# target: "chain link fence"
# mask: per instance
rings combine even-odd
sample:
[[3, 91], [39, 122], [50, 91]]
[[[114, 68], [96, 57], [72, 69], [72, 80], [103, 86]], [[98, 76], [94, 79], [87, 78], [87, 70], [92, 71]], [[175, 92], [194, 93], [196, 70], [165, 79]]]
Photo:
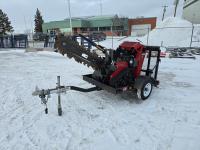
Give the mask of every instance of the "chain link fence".
[[15, 35], [0, 35], [0, 48], [26, 48], [28, 45], [28, 36], [25, 34], [17, 34]]

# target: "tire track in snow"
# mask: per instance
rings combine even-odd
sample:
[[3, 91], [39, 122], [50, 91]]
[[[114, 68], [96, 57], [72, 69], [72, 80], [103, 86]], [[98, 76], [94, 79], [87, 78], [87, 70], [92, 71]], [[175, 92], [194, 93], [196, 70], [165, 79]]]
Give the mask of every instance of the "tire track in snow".
[[[83, 136], [82, 129], [83, 131], [82, 126], [81, 120], [82, 121], [80, 117], [80, 111], [79, 113], [80, 108], [78, 104], [74, 101], [71, 95], [69, 93], [70, 100], [68, 102], [72, 107], [73, 105], [73, 110], [75, 114], [74, 115], [73, 120], [70, 120], [71, 124], [72, 122], [73, 124], [70, 128], [70, 134], [71, 134], [66, 146], [65, 145], [65, 150], [73, 150], [80, 149], [78, 148], [81, 142], [82, 136]], [[67, 123], [69, 121], [64, 118], [64, 119]], [[72, 100], [70, 99], [72, 98]]]
[[[2, 144], [3, 141], [7, 143], [9, 142], [10, 143], [14, 143], [12, 142], [17, 140], [15, 139], [19, 139], [17, 141], [20, 139], [18, 138], [25, 137], [24, 134], [25, 136], [25, 131], [30, 128], [31, 125], [32, 127], [32, 124], [29, 124], [25, 126], [24, 123], [24, 117], [25, 117], [27, 113], [21, 110], [23, 109], [20, 109], [20, 111], [16, 112], [12, 112], [10, 116], [6, 119], [7, 123], [8, 121], [10, 125], [8, 128], [9, 129], [5, 131], [5, 133], [6, 135], [0, 140]], [[24, 143], [25, 145], [26, 141], [25, 139]], [[15, 143], [16, 146], [19, 143]], [[32, 143], [28, 143], [31, 144], [32, 146]], [[21, 124], [22, 121], [22, 126]], [[17, 126], [14, 125], [16, 124]], [[10, 146], [12, 146], [11, 144]], [[5, 124], [5, 121], [4, 122]]]
[[[121, 131], [120, 124], [118, 121], [117, 117], [118, 113], [114, 107], [113, 108], [111, 100], [107, 101], [108, 99], [101, 95], [100, 97], [96, 98], [96, 93], [87, 94], [87, 95], [84, 93], [82, 93], [80, 94], [90, 100], [95, 101], [96, 105], [97, 103], [97, 108], [95, 108], [99, 111], [96, 111], [96, 112], [99, 116], [101, 116], [101, 112], [97, 109], [100, 107], [103, 107], [103, 109], [106, 109], [106, 116], [111, 116], [112, 113], [112, 117], [110, 117], [108, 118], [110, 123], [110, 126], [109, 123], [106, 125], [104, 125], [105, 122], [102, 123], [103, 127], [95, 129], [96, 130], [104, 130], [104, 132], [107, 131], [109, 132], [113, 139], [115, 139], [116, 143], [122, 144], [125, 145], [128, 143], [130, 143], [129, 137], [124, 129], [124, 131]], [[114, 96], [118, 99], [119, 100], [118, 96]], [[115, 101], [114, 99], [113, 101]], [[126, 102], [125, 100], [124, 102]], [[101, 106], [98, 106], [99, 105]]]
[[[23, 132], [29, 141], [31, 145], [32, 145], [36, 148], [33, 149], [38, 148], [40, 149], [39, 141], [41, 141], [41, 136], [38, 132], [37, 126], [35, 125], [37, 122], [38, 121], [42, 118], [43, 111], [39, 111], [33, 115], [35, 116], [33, 117], [29, 117], [31, 116], [27, 115], [33, 111], [30, 110], [28, 114], [25, 115], [24, 114], [23, 121], [23, 131], [25, 132]], [[33, 108], [32, 110], [34, 110]]]

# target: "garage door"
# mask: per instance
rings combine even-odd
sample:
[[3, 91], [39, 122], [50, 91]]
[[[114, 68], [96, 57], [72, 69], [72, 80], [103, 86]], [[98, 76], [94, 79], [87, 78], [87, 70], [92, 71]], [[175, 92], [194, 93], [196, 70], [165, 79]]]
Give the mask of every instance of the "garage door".
[[131, 36], [143, 36], [147, 34], [149, 32], [147, 31], [151, 29], [151, 24], [144, 24], [142, 25], [132, 25], [131, 28]]

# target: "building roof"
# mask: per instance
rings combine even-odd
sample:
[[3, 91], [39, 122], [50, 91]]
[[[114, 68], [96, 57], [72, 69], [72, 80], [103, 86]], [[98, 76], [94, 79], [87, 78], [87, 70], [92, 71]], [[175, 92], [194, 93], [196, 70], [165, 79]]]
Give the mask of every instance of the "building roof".
[[[102, 16], [95, 16], [77, 17], [73, 17], [72, 20], [72, 25], [74, 28], [91, 27], [103, 27], [114, 26], [118, 26], [122, 25], [122, 23], [117, 15], [106, 15]], [[48, 30], [48, 29], [65, 28], [70, 28], [70, 21], [68, 17], [67, 19], [60, 21], [53, 21], [44, 23], [43, 26], [44, 31]]]
[[110, 20], [116, 17], [119, 17], [116, 15], [103, 15], [99, 16], [94, 16], [88, 17], [88, 20], [101, 20], [110, 19]]
[[[93, 20], [106, 19], [111, 19], [117, 16], [118, 15], [102, 15], [100, 16], [88, 16], [76, 17], [72, 17], [72, 19], [83, 20]], [[66, 19], [64, 20], [66, 20], [70, 19], [68, 18]]]
[[[70, 20], [68, 19], [60, 21], [55, 21], [47, 22], [43, 24], [43, 27], [52, 28], [70, 28]], [[72, 19], [72, 26], [75, 27], [83, 27], [88, 25], [88, 22], [84, 20], [74, 19]]]
[[121, 24], [120, 20], [117, 15], [107, 15], [105, 16], [95, 16], [88, 18], [89, 23], [90, 21], [90, 26], [93, 27], [98, 27], [113, 26], [120, 26]]

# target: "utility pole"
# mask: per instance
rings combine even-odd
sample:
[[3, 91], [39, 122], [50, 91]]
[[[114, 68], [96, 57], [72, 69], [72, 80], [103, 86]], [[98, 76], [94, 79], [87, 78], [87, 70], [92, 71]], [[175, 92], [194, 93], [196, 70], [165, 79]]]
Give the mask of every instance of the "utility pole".
[[174, 2], [175, 8], [174, 13], [174, 17], [176, 17], [177, 7], [179, 3], [179, 0], [175, 0]]
[[102, 8], [103, 10], [102, 4], [102, 0], [100, 0], [100, 14], [102, 17]]
[[24, 17], [25, 30], [27, 31], [28, 29], [27, 24], [25, 16]]
[[70, 32], [71, 36], [73, 32], [72, 29], [73, 31], [72, 26], [71, 12], [70, 0], [68, 0], [68, 9], [69, 13], [70, 27]]
[[161, 7], [163, 7], [163, 14], [162, 21], [163, 21], [165, 16], [166, 10], [167, 7], [169, 7], [165, 5]]

